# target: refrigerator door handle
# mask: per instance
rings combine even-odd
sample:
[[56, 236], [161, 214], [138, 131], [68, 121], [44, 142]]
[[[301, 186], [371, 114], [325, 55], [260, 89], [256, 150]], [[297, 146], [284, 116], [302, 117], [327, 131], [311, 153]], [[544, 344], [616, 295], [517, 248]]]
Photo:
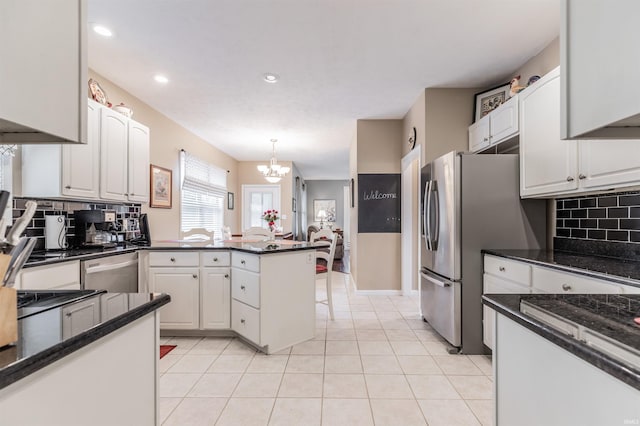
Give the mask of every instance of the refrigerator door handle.
[[438, 245], [440, 224], [439, 201], [439, 194], [438, 190], [437, 181], [433, 180], [430, 189], [431, 193], [430, 196], [433, 195], [435, 196], [434, 204], [435, 222], [435, 228], [433, 233], [429, 229], [429, 235], [430, 237], [432, 250], [437, 250]]
[[451, 283], [447, 281], [440, 280], [435, 278], [430, 275], [426, 274], [425, 272], [421, 271], [420, 273], [421, 277], [431, 282], [432, 283], [441, 287], [450, 287]]
[[428, 181], [425, 188], [424, 199], [425, 201], [423, 209], [423, 219], [424, 235], [425, 243], [427, 251], [432, 251], [431, 245], [430, 224], [429, 216], [430, 214], [430, 195], [431, 181]]

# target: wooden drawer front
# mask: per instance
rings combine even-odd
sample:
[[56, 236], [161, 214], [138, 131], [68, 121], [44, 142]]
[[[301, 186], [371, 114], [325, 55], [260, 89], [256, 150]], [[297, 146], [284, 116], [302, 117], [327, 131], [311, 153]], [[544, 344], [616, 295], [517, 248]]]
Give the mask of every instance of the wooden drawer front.
[[21, 271], [21, 289], [34, 290], [59, 289], [80, 289], [80, 270], [79, 261], [72, 261], [57, 264], [31, 268], [26, 268]]
[[234, 268], [232, 272], [232, 297], [256, 308], [260, 308], [260, 277], [258, 274]]
[[232, 265], [233, 267], [255, 272], [260, 272], [260, 258], [258, 255], [254, 255], [237, 252], [233, 252], [232, 255]]
[[544, 292], [558, 294], [566, 293], [587, 294], [603, 294], [610, 293], [615, 294], [622, 293], [622, 287], [616, 284], [601, 280], [586, 277], [575, 274], [560, 272], [545, 268], [534, 267], [532, 272], [533, 276], [533, 287]]
[[209, 267], [224, 266], [230, 266], [230, 253], [225, 251], [204, 251], [200, 253], [200, 262], [201, 266]]
[[177, 252], [151, 251], [149, 254], [149, 266], [170, 266], [185, 267], [183, 266], [195, 267], [199, 266], [199, 252]]
[[502, 258], [486, 255], [484, 257], [484, 272], [505, 279], [513, 281], [525, 286], [531, 286], [531, 265], [521, 262], [513, 261]]
[[232, 313], [231, 315], [232, 319], [232, 330], [243, 336], [249, 340], [259, 345], [260, 345], [260, 311], [243, 303], [236, 300], [232, 300], [232, 307], [231, 305]]

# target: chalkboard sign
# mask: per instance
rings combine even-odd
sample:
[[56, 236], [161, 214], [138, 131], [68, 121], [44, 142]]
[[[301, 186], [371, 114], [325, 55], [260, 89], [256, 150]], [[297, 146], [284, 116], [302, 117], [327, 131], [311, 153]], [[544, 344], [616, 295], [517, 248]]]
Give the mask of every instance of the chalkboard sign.
[[400, 218], [401, 212], [401, 174], [358, 174], [358, 233], [401, 233], [401, 228]]

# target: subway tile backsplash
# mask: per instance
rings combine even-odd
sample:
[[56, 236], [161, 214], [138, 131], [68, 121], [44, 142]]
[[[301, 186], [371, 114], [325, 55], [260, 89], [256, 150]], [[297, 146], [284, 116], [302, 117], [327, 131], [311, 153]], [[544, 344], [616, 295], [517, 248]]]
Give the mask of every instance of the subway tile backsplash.
[[578, 197], [556, 200], [556, 236], [569, 238], [636, 243], [640, 243], [640, 192], [627, 192], [623, 193]]
[[128, 220], [127, 228], [130, 231], [125, 239], [129, 239], [138, 230], [133, 228], [141, 212], [141, 204], [115, 204], [101, 202], [79, 201], [65, 201], [44, 199], [24, 198], [17, 197], [13, 199], [13, 215], [14, 221], [24, 213], [25, 209], [25, 204], [27, 200], [37, 201], [38, 205], [33, 218], [26, 230], [25, 235], [31, 237], [36, 237], [37, 241], [34, 250], [45, 250], [45, 215], [63, 215], [66, 217], [67, 233], [67, 240], [69, 243], [75, 234], [74, 210], [99, 209], [115, 210], [116, 214], [116, 221], [121, 225]]

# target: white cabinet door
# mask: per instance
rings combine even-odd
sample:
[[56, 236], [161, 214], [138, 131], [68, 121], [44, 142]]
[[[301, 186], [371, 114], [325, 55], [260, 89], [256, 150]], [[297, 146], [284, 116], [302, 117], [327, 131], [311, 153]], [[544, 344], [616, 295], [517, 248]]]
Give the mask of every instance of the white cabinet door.
[[100, 297], [91, 297], [91, 298], [68, 305], [62, 308], [62, 335], [65, 339], [74, 336], [87, 330], [100, 322]]
[[152, 292], [166, 293], [171, 296], [171, 302], [160, 309], [160, 324], [161, 328], [170, 329], [199, 329], [199, 268], [149, 268], [150, 288]]
[[231, 298], [230, 293], [230, 268], [201, 268], [201, 292], [200, 296], [201, 304], [201, 328], [206, 329], [230, 329], [230, 324], [231, 313], [230, 302]]
[[640, 140], [584, 140], [578, 142], [580, 171], [579, 176], [581, 187], [585, 189], [607, 189], [613, 186], [617, 188], [640, 185]]
[[573, 190], [577, 189], [578, 181], [577, 176], [577, 149], [575, 141], [560, 140], [560, 89], [559, 68], [556, 68], [526, 90], [519, 94], [520, 101], [520, 192], [522, 197], [534, 196]]
[[99, 181], [100, 177], [99, 173], [100, 145], [100, 116], [102, 107], [96, 102], [89, 100], [87, 117], [88, 139], [86, 145], [62, 145], [61, 193], [66, 196], [73, 197], [94, 199], [99, 197]]
[[127, 181], [127, 153], [128, 119], [121, 114], [108, 108], [103, 108], [101, 111], [100, 178], [100, 197], [107, 200], [126, 201]]
[[149, 149], [150, 137], [149, 128], [141, 124], [134, 121], [129, 121], [128, 134], [128, 200], [134, 202], [148, 202], [149, 196]]
[[507, 138], [516, 134], [519, 129], [519, 119], [518, 115], [519, 109], [519, 105], [517, 96], [501, 105], [489, 114], [490, 120], [490, 141], [491, 145], [498, 143]]
[[26, 143], [30, 140], [36, 142], [59, 143], [63, 141], [86, 142], [87, 68], [86, 20], [86, 0], [43, 2], [39, 0], [0, 1], [0, 128], [8, 124], [4, 120], [44, 132], [49, 135], [29, 133], [4, 133], [3, 143], [8, 144], [19, 142]]
[[469, 134], [469, 151], [474, 152], [481, 150], [490, 146], [490, 116], [485, 116], [470, 126], [468, 130]]

